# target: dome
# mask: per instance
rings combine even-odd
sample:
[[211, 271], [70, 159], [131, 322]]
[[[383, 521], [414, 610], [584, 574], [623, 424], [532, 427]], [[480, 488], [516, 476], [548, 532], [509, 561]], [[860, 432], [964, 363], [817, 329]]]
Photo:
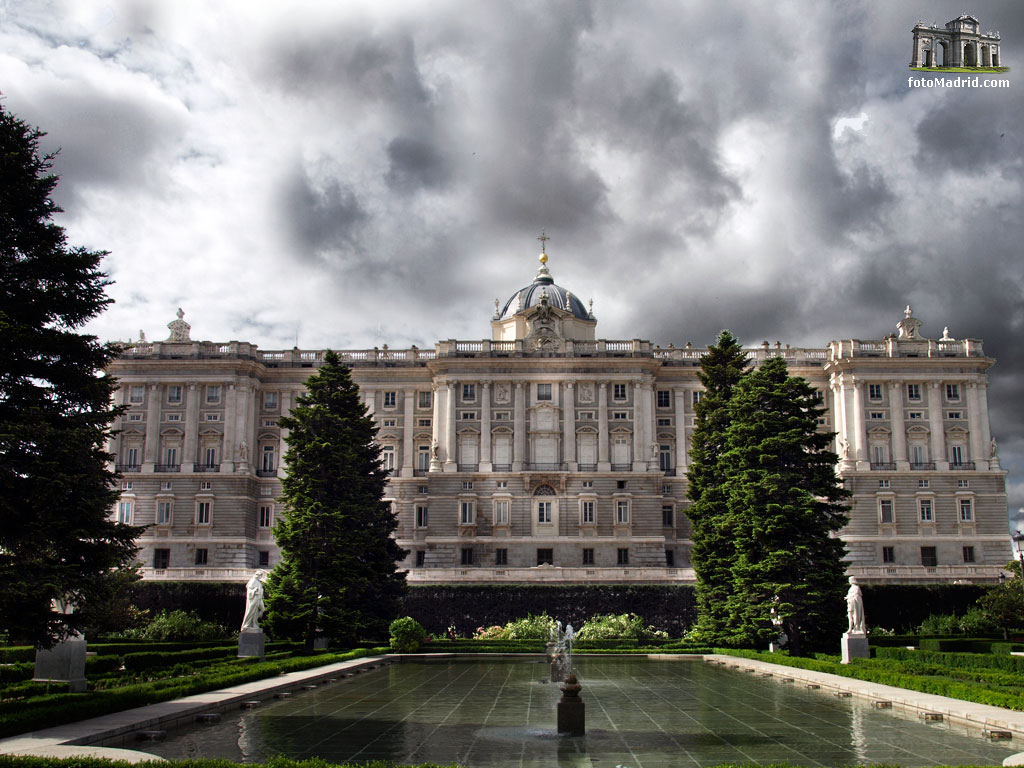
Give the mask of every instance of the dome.
[[520, 311], [540, 304], [542, 296], [546, 294], [550, 305], [559, 309], [571, 312], [575, 317], [585, 320], [594, 320], [578, 297], [570, 291], [556, 284], [548, 271], [545, 258], [533, 283], [515, 292], [505, 303], [496, 319], [501, 320], [510, 318]]

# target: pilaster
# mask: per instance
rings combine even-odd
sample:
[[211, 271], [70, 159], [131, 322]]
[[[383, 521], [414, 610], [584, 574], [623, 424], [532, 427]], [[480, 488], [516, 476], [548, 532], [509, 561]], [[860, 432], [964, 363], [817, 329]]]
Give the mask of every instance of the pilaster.
[[897, 470], [910, 470], [907, 453], [906, 430], [902, 398], [903, 386], [902, 382], [889, 382], [890, 422], [893, 439], [893, 460], [896, 464]]
[[928, 405], [931, 458], [934, 462], [937, 470], [948, 470], [949, 464], [945, 446], [945, 434], [943, 425], [940, 382], [933, 381], [928, 383]]
[[480, 388], [480, 431], [479, 468], [483, 473], [492, 471], [491, 438], [491, 395], [490, 382], [482, 382]]
[[563, 454], [569, 472], [576, 472], [578, 468], [576, 453], [575, 401], [574, 386], [573, 381], [564, 382], [564, 390], [561, 397], [563, 428]]
[[160, 463], [158, 454], [160, 438], [160, 387], [156, 384], [149, 384], [147, 388], [147, 407], [146, 424], [144, 444], [142, 472], [153, 472], [155, 464]]
[[688, 443], [686, 437], [686, 424], [687, 420], [686, 401], [687, 390], [682, 389], [674, 389], [673, 394], [674, 399], [675, 431], [676, 471], [677, 477], [685, 474], [688, 463]]
[[193, 471], [193, 466], [198, 460], [199, 400], [199, 392], [198, 381], [188, 381], [185, 386], [186, 405], [183, 447], [182, 472], [189, 472]]
[[522, 381], [518, 381], [515, 384], [514, 400], [513, 443], [513, 451], [512, 472], [522, 472], [525, 459], [526, 437], [525, 393]]
[[446, 388], [445, 417], [445, 439], [442, 448], [442, 453], [444, 460], [443, 472], [457, 472], [456, 449], [456, 382], [448, 380]]
[[599, 386], [598, 413], [598, 472], [607, 472], [611, 470], [611, 466], [609, 458], [609, 438], [607, 381], [600, 381]]

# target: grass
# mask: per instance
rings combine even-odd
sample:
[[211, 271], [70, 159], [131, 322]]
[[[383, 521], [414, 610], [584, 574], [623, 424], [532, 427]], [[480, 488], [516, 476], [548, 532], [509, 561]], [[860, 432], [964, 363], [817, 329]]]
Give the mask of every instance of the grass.
[[913, 71], [921, 72], [966, 73], [977, 73], [984, 74], [1009, 72], [1010, 68], [1006, 66], [1001, 66], [997, 67], [909, 67]]

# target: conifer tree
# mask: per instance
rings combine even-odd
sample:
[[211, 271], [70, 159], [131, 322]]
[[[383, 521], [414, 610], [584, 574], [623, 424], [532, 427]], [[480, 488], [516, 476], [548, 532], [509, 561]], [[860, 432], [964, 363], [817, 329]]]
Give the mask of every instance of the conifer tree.
[[65, 230], [51, 219], [61, 210], [50, 197], [59, 179], [50, 172], [53, 156], [39, 153], [39, 138], [44, 135], [0, 107], [0, 405], [0, 628], [14, 640], [46, 647], [82, 629], [83, 612], [57, 612], [52, 601], [63, 600], [80, 609], [104, 599], [112, 588], [112, 574], [135, 559], [134, 540], [141, 530], [112, 520], [117, 494], [105, 447], [117, 410], [110, 405], [116, 382], [102, 372], [118, 351], [78, 329], [112, 303], [104, 291], [109, 282], [98, 266], [105, 253], [68, 245]]
[[838, 457], [828, 449], [833, 435], [817, 431], [817, 420], [824, 412], [807, 380], [789, 376], [784, 359], [773, 357], [744, 377], [734, 390], [728, 408], [725, 451], [721, 459], [727, 507], [727, 528], [736, 548], [731, 573], [732, 594], [727, 601], [730, 644], [763, 646], [779, 633], [772, 623], [773, 609], [794, 655], [834, 647], [845, 626], [845, 584], [844, 545], [836, 533], [847, 523], [844, 501], [849, 496], [834, 470]]
[[397, 615], [399, 599], [405, 588], [404, 574], [397, 572], [396, 561], [405, 554], [391, 537], [398, 524], [389, 504], [382, 501], [387, 479], [375, 441], [377, 428], [360, 399], [359, 390], [337, 354], [328, 350], [319, 371], [307, 381], [307, 392], [299, 397], [291, 415], [278, 421], [288, 431], [286, 456], [288, 475], [282, 482], [285, 513], [273, 530], [283, 559], [267, 578], [267, 625], [272, 633], [304, 640], [308, 648], [319, 635], [347, 645], [360, 638], [385, 635], [390, 621]]
[[734, 388], [747, 370], [747, 358], [737, 338], [727, 330], [722, 330], [716, 344], [709, 346], [698, 375], [705, 389], [696, 407], [696, 426], [692, 436], [688, 474], [690, 497], [693, 503], [686, 511], [691, 522], [693, 546], [691, 557], [697, 580], [698, 619], [695, 628], [696, 636], [707, 642], [720, 643], [724, 641], [727, 624], [727, 601], [732, 592], [730, 571], [735, 557], [732, 534], [727, 525], [728, 511], [722, 488], [721, 457], [725, 450], [725, 434], [730, 420], [728, 406]]

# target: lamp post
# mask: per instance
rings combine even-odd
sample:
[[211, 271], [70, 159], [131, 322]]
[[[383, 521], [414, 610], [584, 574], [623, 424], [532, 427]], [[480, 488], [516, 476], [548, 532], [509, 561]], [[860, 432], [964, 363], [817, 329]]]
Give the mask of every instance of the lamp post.
[[1018, 556], [1021, 566], [1022, 584], [1024, 584], [1024, 534], [1019, 530], [1013, 533], [1011, 537], [1014, 549]]

